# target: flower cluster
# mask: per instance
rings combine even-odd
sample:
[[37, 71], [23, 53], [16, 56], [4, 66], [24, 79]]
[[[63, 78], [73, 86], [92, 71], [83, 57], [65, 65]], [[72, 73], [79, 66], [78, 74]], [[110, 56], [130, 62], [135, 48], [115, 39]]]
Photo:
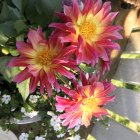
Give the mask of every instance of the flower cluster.
[[[21, 133], [19, 137], [19, 140], [28, 140], [29, 136], [29, 134], [27, 133]], [[41, 136], [37, 136], [36, 135], [35, 140], [45, 140], [45, 138]]]
[[25, 108], [23, 107], [21, 107], [21, 113], [25, 114], [23, 115], [30, 118], [32, 118], [38, 114], [38, 112], [37, 111], [27, 112]]
[[4, 94], [4, 96], [3, 94], [1, 101], [2, 99], [2, 103], [7, 104], [10, 102], [11, 98], [11, 96], [9, 95]]
[[[26, 41], [17, 41], [16, 45], [19, 55], [11, 60], [8, 65], [11, 67], [23, 67], [23, 70], [14, 77], [13, 81], [20, 83], [28, 79], [30, 80], [29, 85], [30, 93], [32, 93], [39, 89], [41, 94], [46, 94], [48, 99], [53, 95], [53, 91], [58, 94], [55, 96], [56, 102], [56, 108], [60, 113], [59, 117], [55, 115], [50, 112], [47, 113], [52, 117], [50, 121], [51, 126], [53, 126], [55, 131], [60, 131], [61, 127], [60, 122], [64, 126], [68, 126], [70, 129], [75, 127], [75, 131], [78, 131], [81, 125], [89, 126], [91, 121], [92, 117], [94, 117], [102, 119], [102, 116], [109, 115], [107, 111], [103, 106], [112, 101], [114, 101], [114, 96], [108, 96], [115, 88], [113, 85], [105, 80], [104, 81], [100, 80], [100, 76], [110, 69], [110, 54], [113, 49], [119, 49], [119, 45], [115, 42], [123, 37], [119, 33], [121, 26], [112, 25], [112, 21], [114, 20], [118, 13], [116, 12], [111, 12], [111, 5], [109, 1], [104, 3], [100, 0], [85, 0], [83, 3], [76, 0], [72, 0], [68, 6], [64, 4], [63, 9], [63, 13], [57, 13], [57, 14], [63, 22], [56, 23], [52, 23], [48, 26], [55, 28], [46, 40], [46, 38], [40, 26], [37, 30], [33, 29], [30, 29]], [[83, 63], [91, 68], [96, 69], [94, 74], [90, 72], [86, 74], [80, 67], [80, 63]], [[33, 102], [37, 102], [37, 98], [32, 95], [29, 100]], [[75, 139], [76, 140], [81, 139], [77, 135]], [[59, 139], [63, 135], [58, 135]], [[76, 123], [80, 120], [79, 124]]]
[[23, 133], [19, 136], [19, 140], [28, 140], [29, 135], [27, 134], [29, 133]]
[[59, 117], [55, 115], [53, 115], [50, 121], [50, 125], [52, 126], [55, 131], [61, 131], [62, 127], [61, 126], [61, 121]]

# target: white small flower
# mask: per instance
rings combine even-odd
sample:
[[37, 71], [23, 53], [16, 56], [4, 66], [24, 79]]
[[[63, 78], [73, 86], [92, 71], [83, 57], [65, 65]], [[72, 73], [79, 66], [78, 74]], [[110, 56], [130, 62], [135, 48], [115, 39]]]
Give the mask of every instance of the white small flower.
[[82, 82], [80, 81], [78, 81], [78, 83], [81, 87], [82, 86]]
[[59, 131], [63, 129], [62, 128], [60, 124], [57, 124], [53, 126], [53, 127], [55, 131]]
[[24, 115], [28, 117], [32, 118], [36, 116], [37, 116], [38, 112], [39, 111], [34, 111], [32, 112], [25, 112]]
[[59, 117], [56, 118], [56, 123], [61, 123], [61, 121]]
[[39, 96], [35, 95], [30, 95], [29, 100], [29, 101], [33, 103], [37, 103]]
[[11, 98], [11, 96], [9, 95], [4, 94], [2, 97], [2, 103], [8, 104], [10, 102]]
[[51, 126], [53, 126], [61, 123], [61, 121], [59, 117], [55, 115], [53, 116], [52, 117], [50, 121]]
[[56, 123], [55, 119], [51, 118], [50, 123], [51, 126], [54, 126]]
[[99, 117], [98, 119], [97, 117], [96, 121], [100, 121]]
[[74, 140], [80, 140], [81, 139], [80, 135], [75, 135], [73, 139]]
[[20, 137], [19, 135], [19, 140], [28, 140], [29, 135], [26, 133], [21, 133]]
[[57, 109], [57, 113], [58, 112], [62, 113], [64, 111], [61, 109]]
[[65, 136], [65, 133], [64, 133], [57, 135], [57, 138], [61, 138]]
[[55, 115], [51, 117], [54, 119], [55, 120], [59, 117]]
[[89, 77], [89, 73], [86, 73], [85, 75], [87, 80]]
[[52, 117], [50, 121], [50, 124], [53, 128], [55, 131], [60, 131], [62, 129], [61, 125], [61, 121], [59, 117], [55, 115], [53, 116]]
[[81, 125], [82, 123], [82, 119], [81, 118], [77, 120], [79, 121], [76, 122], [76, 125]]
[[52, 111], [48, 111], [47, 114], [47, 115], [51, 116], [55, 116], [55, 115]]
[[70, 80], [69, 83], [70, 86], [72, 84]]
[[36, 136], [35, 139], [36, 140], [44, 140], [46, 139], [40, 136]]
[[27, 112], [26, 111], [24, 107], [21, 107], [21, 112], [23, 113]]
[[75, 133], [76, 132], [80, 129], [80, 125], [77, 125], [74, 129]]
[[72, 130], [69, 129], [68, 132], [71, 137], [72, 134]]
[[14, 118], [13, 118], [13, 122], [16, 123], [17, 123], [21, 120]]

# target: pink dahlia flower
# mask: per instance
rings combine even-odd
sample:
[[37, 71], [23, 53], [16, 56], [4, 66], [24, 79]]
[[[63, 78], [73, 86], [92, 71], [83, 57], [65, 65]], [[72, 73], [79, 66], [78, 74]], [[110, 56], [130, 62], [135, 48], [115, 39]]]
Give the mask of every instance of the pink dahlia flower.
[[[70, 98], [66, 98], [58, 96], [56, 96], [56, 101], [57, 101], [56, 105], [56, 109], [65, 111], [65, 113], [60, 115], [60, 118], [63, 119], [62, 125], [66, 126], [69, 125], [69, 128], [72, 128], [76, 126], [78, 120], [80, 119], [82, 120], [82, 124], [86, 126], [86, 127], [90, 125], [90, 120], [91, 120], [93, 116], [101, 119], [102, 117], [102, 115], [108, 115], [108, 113], [106, 109], [102, 107], [105, 105], [109, 102], [114, 101], [115, 97], [113, 96], [108, 96], [108, 94], [115, 90], [115, 86], [110, 83], [106, 82], [101, 83], [101, 82], [94, 81], [91, 85], [84, 85], [90, 83], [88, 81], [84, 81], [86, 82], [83, 82], [84, 86], [79, 86], [78, 84], [75, 90], [72, 90], [65, 87], [61, 87], [62, 91], [66, 93]], [[89, 81], [92, 82], [93, 79]], [[83, 76], [84, 80], [86, 79]]]
[[114, 49], [119, 49], [119, 46], [115, 41], [122, 38], [118, 31], [122, 28], [120, 26], [112, 25], [112, 21], [114, 20], [118, 13], [116, 12], [110, 12], [111, 8], [111, 6], [110, 2], [106, 2], [102, 5], [102, 0], [87, 0], [83, 3], [83, 7], [79, 6], [77, 0], [73, 0], [72, 3], [74, 3], [70, 6], [68, 6], [64, 5], [64, 13], [57, 13], [60, 18], [65, 22], [61, 23], [54, 23], [50, 24], [50, 27], [54, 27], [62, 31], [63, 32], [65, 32], [65, 36], [61, 37], [60, 37], [62, 42], [72, 42], [77, 44], [77, 63], [86, 62], [84, 63], [91, 64], [93, 66], [97, 63], [99, 58], [103, 59], [105, 61], [109, 61], [109, 59], [107, 53], [107, 49], [111, 50]]
[[70, 55], [74, 52], [76, 47], [71, 45], [70, 47], [66, 47], [55, 38], [56, 39], [51, 39], [51, 38], [47, 41], [44, 36], [41, 29], [39, 27], [37, 31], [31, 29], [28, 34], [28, 42], [18, 41], [16, 44], [18, 52], [19, 50], [20, 56], [14, 58], [10, 61], [9, 66], [12, 67], [16, 66], [17, 67], [24, 67], [24, 70], [20, 72], [17, 76], [14, 77], [13, 81], [20, 83], [25, 80], [29, 78], [30, 80], [29, 88], [31, 93], [34, 92], [38, 84], [40, 84], [40, 92], [43, 93], [45, 87], [48, 94], [51, 95], [52, 91], [52, 84], [58, 91], [59, 89], [59, 85], [56, 79], [58, 73], [59, 74], [60, 74], [67, 77], [68, 78], [75, 78], [75, 77], [71, 72], [66, 69], [69, 68], [75, 68], [75, 64], [72, 60], [68, 60], [70, 59]]

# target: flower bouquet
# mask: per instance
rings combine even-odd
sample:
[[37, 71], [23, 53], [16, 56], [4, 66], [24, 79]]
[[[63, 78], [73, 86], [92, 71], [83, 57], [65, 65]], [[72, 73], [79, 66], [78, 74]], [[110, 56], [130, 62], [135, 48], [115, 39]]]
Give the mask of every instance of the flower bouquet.
[[[14, 123], [19, 123], [19, 120], [26, 116], [32, 118], [37, 115], [40, 116], [39, 123], [32, 125], [32, 129], [27, 132], [22, 133], [19, 137], [20, 140], [35, 139], [35, 140], [52, 139], [71, 139], [78, 140], [82, 139], [79, 134], [79, 130], [83, 127], [84, 129], [98, 121], [103, 122], [109, 114], [107, 110], [103, 107], [108, 103], [114, 101], [115, 97], [109, 94], [115, 90], [115, 86], [104, 78], [104, 76], [110, 69], [111, 61], [110, 56], [112, 49], [119, 49], [119, 45], [115, 42], [123, 37], [119, 34], [121, 27], [119, 26], [112, 25], [112, 22], [119, 13], [111, 12], [111, 6], [110, 2], [102, 3], [102, 0], [86, 0], [82, 1], [74, 0], [65, 0], [61, 1], [57, 0], [47, 1], [41, 0], [40, 2], [31, 0], [23, 2], [15, 1], [13, 0], [11, 5], [7, 2], [3, 2], [2, 10], [9, 8], [9, 11], [15, 10], [18, 14], [15, 16], [21, 16], [20, 19], [12, 20], [15, 29], [11, 28], [12, 33], [6, 30], [1, 33], [3, 41], [1, 47], [2, 51], [0, 61], [2, 62], [1, 67], [1, 79], [0, 83], [1, 97], [0, 102], [1, 104], [0, 109], [4, 112], [0, 117], [4, 119], [6, 113], [8, 114], [7, 121], [7, 126], [13, 126]], [[30, 11], [35, 10], [30, 6], [34, 3], [36, 7], [36, 11], [32, 12]], [[14, 117], [14, 122], [10, 119]], [[14, 33], [13, 30], [17, 30]]]

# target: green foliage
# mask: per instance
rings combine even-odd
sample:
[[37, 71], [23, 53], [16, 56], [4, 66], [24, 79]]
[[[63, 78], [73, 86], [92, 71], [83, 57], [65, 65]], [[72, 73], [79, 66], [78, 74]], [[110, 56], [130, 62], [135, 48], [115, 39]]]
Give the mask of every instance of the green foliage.
[[140, 54], [138, 53], [123, 53], [121, 56], [122, 59], [140, 59]]
[[119, 123], [124, 126], [134, 131], [135, 132], [140, 132], [139, 129], [140, 131], [140, 124], [136, 122], [131, 121], [128, 119], [120, 115], [109, 110], [108, 109], [109, 115], [108, 117]]
[[4, 0], [2, 8], [0, 15], [0, 23], [4, 23], [6, 21], [13, 21], [17, 20], [21, 18], [21, 16], [19, 12], [16, 8], [10, 7]]
[[25, 13], [25, 15], [24, 15], [26, 18], [31, 24], [36, 26], [40, 25], [45, 28], [46, 28], [48, 24], [55, 19], [55, 13], [56, 11], [60, 11], [62, 8], [61, 1], [59, 0], [39, 0], [41, 1], [35, 0], [24, 0], [23, 7], [23, 9]]
[[17, 75], [18, 72], [19, 74], [20, 70], [18, 67], [10, 68], [7, 66], [8, 63], [11, 58], [10, 56], [2, 56], [4, 57], [0, 57], [0, 72], [7, 81], [11, 82], [14, 76]]
[[140, 32], [140, 27], [135, 27], [137, 28], [133, 28], [132, 33], [136, 32]]
[[21, 13], [19, 12], [17, 8], [12, 7], [9, 5], [8, 4], [6, 1], [3, 1], [2, 8], [0, 15], [0, 31], [6, 35], [9, 36], [16, 36], [17, 33], [15, 28], [15, 24], [16, 20], [23, 19], [23, 17]]
[[88, 73], [92, 73], [95, 72], [95, 68], [92, 67], [87, 65], [88, 64], [81, 63], [79, 67], [80, 67], [81, 70]]
[[8, 41], [8, 37], [1, 33], [0, 34], [0, 47], [5, 47], [5, 43]]
[[140, 85], [136, 84], [133, 84], [125, 82], [118, 80], [113, 79], [111, 80], [114, 85], [121, 88], [124, 88], [132, 90], [139, 92], [140, 90]]
[[24, 1], [25, 0], [12, 0], [12, 3], [17, 7], [20, 12], [22, 12], [22, 5]]

